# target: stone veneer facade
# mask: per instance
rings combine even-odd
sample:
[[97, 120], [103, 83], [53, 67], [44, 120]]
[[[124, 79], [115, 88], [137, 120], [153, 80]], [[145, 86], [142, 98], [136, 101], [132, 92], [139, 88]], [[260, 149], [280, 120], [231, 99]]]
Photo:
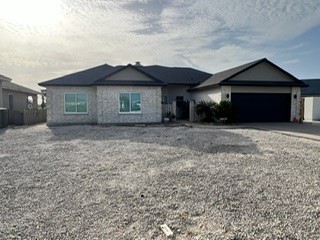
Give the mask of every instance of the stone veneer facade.
[[[112, 123], [148, 123], [161, 122], [162, 118], [161, 95], [161, 87], [154, 87], [120, 86], [98, 86], [97, 89], [98, 121], [99, 124]], [[141, 93], [141, 113], [119, 113], [119, 93]]]
[[[68, 86], [58, 87], [54, 86], [54, 87], [49, 86], [46, 90], [47, 104], [47, 125], [66, 124], [78, 124], [97, 123], [97, 104], [96, 91], [96, 87], [66, 87]], [[82, 114], [72, 114], [68, 113], [68, 114], [64, 113], [64, 94], [67, 93], [87, 93], [88, 103], [88, 113]]]
[[[161, 122], [161, 87], [110, 86], [86, 87], [56, 87], [49, 86], [46, 91], [47, 97], [47, 125], [72, 124], [92, 124], [99, 123], [97, 124], [118, 123], [142, 123]], [[66, 114], [64, 111], [64, 94], [67, 93], [86, 93], [88, 98], [88, 113], [82, 114]], [[141, 94], [141, 113], [135, 114], [119, 113], [119, 94], [124, 92], [133, 92]]]

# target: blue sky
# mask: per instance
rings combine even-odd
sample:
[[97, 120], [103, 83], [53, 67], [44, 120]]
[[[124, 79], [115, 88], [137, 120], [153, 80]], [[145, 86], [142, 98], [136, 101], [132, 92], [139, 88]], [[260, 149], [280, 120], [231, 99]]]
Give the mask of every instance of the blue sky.
[[213, 73], [254, 60], [266, 57], [298, 78], [320, 78], [320, 0], [250, 0], [158, 0], [45, 0], [0, 0], [0, 74], [10, 77], [16, 82], [34, 89], [41, 89], [37, 86], [38, 82], [106, 63], [113, 65], [133, 63], [138, 60], [144, 65], [188, 66]]

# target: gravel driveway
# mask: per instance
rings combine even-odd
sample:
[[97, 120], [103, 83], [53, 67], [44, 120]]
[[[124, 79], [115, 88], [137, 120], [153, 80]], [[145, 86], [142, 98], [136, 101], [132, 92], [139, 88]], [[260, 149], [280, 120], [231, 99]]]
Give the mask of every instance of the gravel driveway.
[[320, 142], [292, 137], [270, 132], [250, 129], [223, 129], [172, 127], [124, 127], [74, 126], [49, 128], [43, 124], [32, 127], [0, 130], [0, 239], [166, 239], [159, 226], [166, 223], [173, 231], [177, 239], [320, 239]]

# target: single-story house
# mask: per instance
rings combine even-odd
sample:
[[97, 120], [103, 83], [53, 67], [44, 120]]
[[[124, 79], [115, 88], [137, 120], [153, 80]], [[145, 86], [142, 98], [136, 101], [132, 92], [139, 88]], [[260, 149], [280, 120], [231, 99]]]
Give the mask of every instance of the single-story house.
[[301, 95], [303, 99], [304, 107], [304, 119], [307, 120], [320, 120], [320, 79], [305, 79], [301, 80], [303, 81], [309, 86], [301, 90]]
[[189, 90], [192, 94], [194, 100], [197, 102], [201, 100], [214, 100], [215, 102], [226, 101], [231, 101], [238, 108], [237, 117], [237, 122], [287, 122], [300, 119], [300, 88], [306, 86], [306, 84], [265, 58], [255, 61], [214, 74], [210, 78]]
[[[25, 87], [15, 83], [13, 83], [11, 79], [2, 75], [0, 75], [0, 108], [6, 108], [10, 110], [22, 112], [26, 109], [31, 108], [37, 108], [38, 105], [37, 100], [37, 95], [41, 93]], [[28, 98], [32, 98], [32, 104], [28, 99]]]
[[109, 123], [161, 122], [162, 118], [162, 104], [167, 104], [185, 101], [193, 101], [197, 103], [202, 100], [213, 100], [217, 102], [225, 100], [235, 103], [239, 109], [238, 114], [240, 122], [251, 121], [291, 121], [295, 118], [299, 118], [300, 88], [306, 85], [287, 72], [266, 59], [262, 59], [215, 74], [208, 73], [190, 68], [167, 67], [155, 65], [151, 66], [143, 66], [138, 62], [134, 65], [130, 64], [123, 66], [111, 66], [106, 64], [51, 80], [39, 83], [41, 87], [46, 87], [47, 107], [47, 124], [92, 123], [104, 124]]

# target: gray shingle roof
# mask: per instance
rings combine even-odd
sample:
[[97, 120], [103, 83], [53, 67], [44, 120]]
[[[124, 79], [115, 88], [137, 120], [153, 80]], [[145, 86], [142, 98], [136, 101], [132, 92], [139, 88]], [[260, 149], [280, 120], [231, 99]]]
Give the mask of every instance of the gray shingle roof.
[[157, 65], [154, 65], [150, 66], [139, 66], [137, 67], [161, 80], [162, 81], [168, 84], [179, 85], [177, 84], [188, 85], [196, 85], [206, 80], [212, 76], [212, 74], [197, 70], [196, 69], [179, 67], [166, 67]]
[[292, 75], [271, 62], [268, 59], [265, 58], [244, 64], [215, 74], [212, 77], [200, 84], [191, 89], [191, 90], [195, 90], [203, 88], [206, 88], [218, 85], [248, 85], [252, 84], [254, 83], [247, 81], [235, 82], [228, 80], [235, 76], [259, 64], [263, 62], [266, 62], [270, 64], [287, 75], [291, 77], [294, 81], [291, 83], [287, 83], [265, 82], [262, 81], [258, 82], [254, 82], [255, 83], [253, 84], [267, 85], [276, 85], [291, 86], [295, 85], [300, 86], [304, 86], [304, 83], [299, 80]]
[[2, 82], [2, 88], [5, 89], [13, 91], [23, 92], [29, 94], [34, 95], [41, 94], [41, 93], [31, 89], [25, 87], [11, 82]]
[[0, 82], [1, 80], [4, 81], [11, 81], [11, 79], [10, 78], [0, 74]]
[[67, 75], [47, 81], [39, 83], [40, 86], [89, 86], [94, 82], [102, 78], [107, 75], [116, 70], [115, 67], [105, 64], [78, 72]]
[[304, 83], [308, 85], [308, 87], [302, 88], [301, 91], [301, 95], [304, 96], [309, 96], [320, 95], [320, 79], [301, 79]]
[[[170, 84], [178, 84], [189, 85], [193, 86], [204, 81], [213, 75], [211, 74], [194, 69], [189, 68], [166, 67], [157, 65], [149, 66], [135, 66], [131, 65], [123, 66], [115, 66], [115, 67], [105, 64], [82, 71], [71, 74], [51, 80], [39, 83], [40, 86], [81, 86], [104, 85], [155, 85], [160, 86]], [[137, 81], [121, 81], [116, 82], [110, 81], [104, 81], [105, 78], [114, 74], [127, 67], [132, 67], [146, 75], [154, 80], [154, 82], [148, 82], [144, 81], [144, 83]]]

